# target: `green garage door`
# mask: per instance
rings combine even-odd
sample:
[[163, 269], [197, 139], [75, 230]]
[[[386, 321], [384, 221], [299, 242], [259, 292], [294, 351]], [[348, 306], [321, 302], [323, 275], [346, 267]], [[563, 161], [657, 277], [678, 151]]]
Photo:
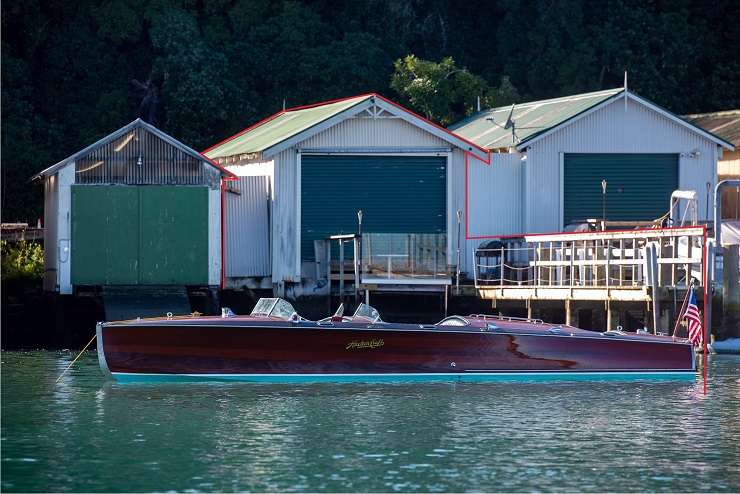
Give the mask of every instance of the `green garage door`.
[[205, 285], [208, 281], [208, 189], [204, 187], [166, 186], [122, 186], [74, 185], [72, 189], [72, 284], [79, 285]]
[[607, 181], [606, 216], [608, 220], [650, 220], [660, 217], [668, 210], [671, 193], [678, 188], [678, 154], [566, 154], [564, 158], [564, 225], [577, 221], [602, 217], [602, 195], [601, 182], [603, 178]]
[[305, 261], [314, 259], [313, 241], [335, 234], [357, 232], [357, 210], [363, 210], [363, 231], [386, 233], [446, 233], [446, 157], [392, 156], [319, 156], [303, 155], [301, 164], [301, 256]]

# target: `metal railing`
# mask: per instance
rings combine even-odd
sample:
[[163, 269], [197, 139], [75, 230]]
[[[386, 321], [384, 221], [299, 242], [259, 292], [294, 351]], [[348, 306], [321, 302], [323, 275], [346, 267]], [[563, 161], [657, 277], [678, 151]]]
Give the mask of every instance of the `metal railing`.
[[362, 274], [363, 280], [370, 279], [402, 280], [407, 279], [449, 279], [450, 275], [447, 263], [447, 236], [443, 234], [389, 233], [362, 233]]
[[[658, 286], [687, 287], [692, 277], [702, 283], [702, 260], [705, 238], [703, 227], [694, 228], [643, 230], [631, 232], [599, 232], [526, 236], [517, 241], [505, 243], [499, 248], [481, 248], [473, 250], [475, 287], [583, 287], [606, 288], [633, 288], [646, 286], [652, 283], [653, 271]], [[655, 270], [651, 271], [651, 264], [656, 264]], [[650, 256], [653, 251], [655, 259]]]

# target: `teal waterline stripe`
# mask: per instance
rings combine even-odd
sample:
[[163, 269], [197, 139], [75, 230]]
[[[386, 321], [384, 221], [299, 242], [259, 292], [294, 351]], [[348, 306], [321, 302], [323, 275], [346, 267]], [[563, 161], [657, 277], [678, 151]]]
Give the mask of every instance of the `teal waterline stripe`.
[[392, 374], [238, 374], [155, 374], [133, 373], [113, 373], [113, 378], [120, 383], [206, 382], [240, 382], [263, 383], [342, 383], [353, 382], [357, 383], [390, 382], [531, 382], [554, 381], [589, 381], [680, 380], [690, 381], [696, 379], [696, 373], [692, 371], [678, 371], [674, 372], [577, 372], [503, 373], [478, 373]]

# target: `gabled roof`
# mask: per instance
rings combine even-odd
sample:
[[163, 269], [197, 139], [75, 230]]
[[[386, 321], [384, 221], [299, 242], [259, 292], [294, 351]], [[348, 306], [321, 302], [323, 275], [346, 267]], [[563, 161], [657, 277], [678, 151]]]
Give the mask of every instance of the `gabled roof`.
[[512, 106], [499, 107], [478, 112], [465, 119], [450, 126], [450, 130], [487, 149], [509, 148], [520, 145], [540, 134], [558, 126], [585, 111], [610, 99], [618, 97], [624, 90], [620, 88], [545, 100], [529, 102], [515, 105], [512, 118], [515, 123], [514, 136], [511, 128], [505, 130], [504, 126]]
[[486, 156], [486, 150], [416, 114], [396, 103], [376, 93], [369, 93], [356, 96], [286, 109], [264, 119], [217, 144], [206, 149], [202, 152], [211, 159], [218, 159], [237, 156], [260, 154], [264, 157], [269, 157], [288, 147], [328, 128], [374, 105], [415, 125], [458, 147], [482, 157]]
[[732, 144], [736, 147], [740, 145], [740, 108], [734, 110], [722, 111], [709, 113], [684, 115], [683, 118], [692, 124], [700, 127], [716, 135]]
[[95, 149], [105, 145], [138, 128], [142, 128], [153, 134], [174, 147], [191, 156], [210, 165], [219, 170], [222, 175], [230, 177], [235, 177], [232, 173], [222, 167], [207, 157], [189, 147], [150, 124], [138, 118], [132, 122], [70, 156], [38, 173], [31, 178], [32, 181], [54, 174], [60, 169], [70, 163], [88, 154]]
[[520, 150], [561, 127], [577, 120], [583, 116], [604, 106], [619, 98], [625, 98], [646, 106], [678, 124], [684, 126], [723, 147], [731, 150], [735, 147], [726, 140], [623, 88], [612, 89], [514, 105], [512, 119], [515, 123], [514, 130], [504, 128], [511, 107], [501, 107], [479, 112], [449, 127], [454, 132], [489, 150], [493, 149], [515, 147]]

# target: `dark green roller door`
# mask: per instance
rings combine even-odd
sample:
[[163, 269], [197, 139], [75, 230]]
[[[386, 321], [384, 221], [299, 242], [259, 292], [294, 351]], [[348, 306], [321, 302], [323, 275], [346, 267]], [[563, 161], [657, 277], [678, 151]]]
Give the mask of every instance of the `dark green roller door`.
[[678, 154], [566, 154], [564, 158], [564, 225], [585, 219], [602, 217], [602, 197], [601, 180], [606, 179], [607, 186], [606, 216], [608, 220], [651, 220], [659, 217], [667, 212], [671, 193], [678, 188]]
[[204, 187], [166, 186], [127, 186], [75, 185], [72, 190], [72, 284], [79, 285], [203, 285], [208, 283], [208, 189]]
[[317, 156], [303, 155], [301, 163], [301, 237], [302, 259], [314, 259], [313, 240], [325, 238], [333, 234], [357, 232], [357, 210], [363, 210], [363, 231], [386, 233], [446, 233], [446, 158], [433, 156], [428, 157], [410, 156]]

